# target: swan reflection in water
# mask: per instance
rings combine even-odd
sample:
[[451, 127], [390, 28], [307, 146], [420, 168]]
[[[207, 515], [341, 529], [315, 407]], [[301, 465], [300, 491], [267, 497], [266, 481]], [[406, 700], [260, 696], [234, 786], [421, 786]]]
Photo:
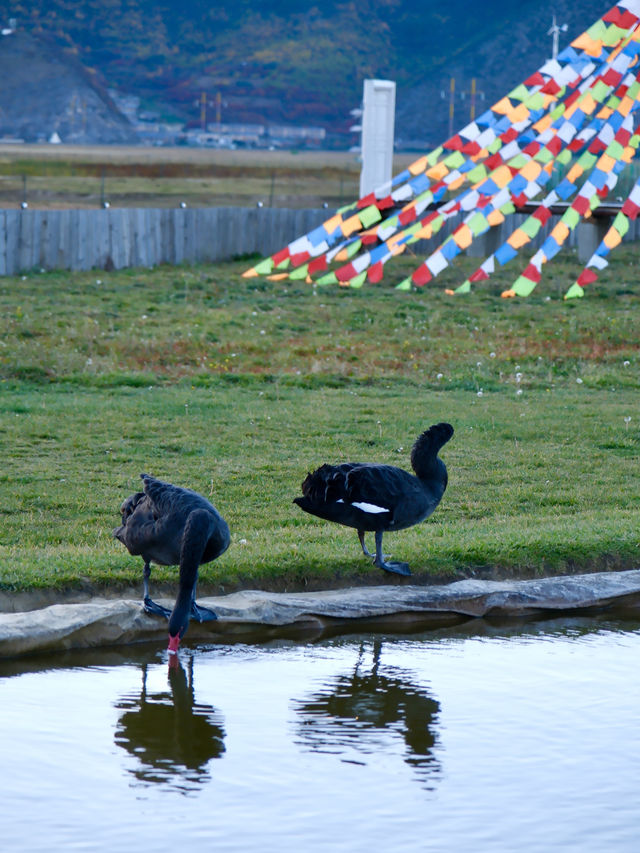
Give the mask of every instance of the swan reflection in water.
[[381, 665], [382, 641], [376, 640], [373, 644], [372, 665], [367, 669], [364, 664], [365, 649], [362, 645], [354, 672], [334, 678], [307, 699], [295, 701], [295, 708], [301, 718], [296, 726], [297, 744], [313, 752], [339, 755], [344, 762], [367, 764], [366, 756], [386, 751], [400, 737], [404, 742], [404, 761], [415, 769], [423, 784], [429, 789], [440, 771], [439, 763], [434, 753], [437, 738], [436, 723], [441, 704], [412, 682], [411, 674], [403, 670]]
[[138, 763], [130, 772], [141, 782], [147, 784], [164, 783], [184, 793], [192, 792], [209, 781], [208, 763], [213, 759], [221, 757], [225, 751], [223, 717], [213, 706], [195, 702], [193, 682], [193, 658], [189, 658], [188, 674], [180, 662], [168, 669], [168, 691], [150, 693], [147, 689], [148, 664], [142, 665], [142, 686], [140, 694], [124, 696], [115, 707], [122, 712], [116, 728], [115, 743], [136, 758]]

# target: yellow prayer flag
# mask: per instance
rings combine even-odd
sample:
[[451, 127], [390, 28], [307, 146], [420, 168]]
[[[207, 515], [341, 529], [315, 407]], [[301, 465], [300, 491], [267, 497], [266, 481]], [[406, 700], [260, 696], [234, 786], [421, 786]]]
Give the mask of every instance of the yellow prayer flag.
[[563, 244], [567, 238], [570, 232], [570, 230], [564, 222], [560, 221], [556, 225], [551, 232], [551, 235], [556, 241], [559, 245]]
[[459, 229], [452, 235], [452, 237], [456, 244], [462, 249], [466, 249], [471, 245], [473, 238], [473, 233], [467, 224], [463, 223]]
[[342, 223], [341, 228], [344, 236], [348, 236], [351, 234], [360, 230], [362, 226], [359, 216], [356, 214], [347, 219]]
[[417, 160], [408, 167], [409, 172], [414, 175], [422, 174], [427, 169], [428, 163], [427, 158], [427, 154], [421, 158]]
[[571, 183], [575, 184], [576, 182], [584, 172], [583, 167], [576, 163], [572, 167], [567, 174], [566, 179]]
[[495, 210], [488, 213], [486, 217], [491, 226], [501, 225], [504, 221], [506, 219], [500, 210]]
[[521, 228], [516, 228], [507, 239], [507, 243], [514, 249], [518, 249], [530, 242], [530, 238]]
[[604, 236], [603, 241], [607, 248], [612, 249], [619, 245], [622, 241], [622, 237], [615, 228], [611, 227]]
[[528, 181], [535, 181], [540, 174], [542, 170], [541, 164], [534, 160], [530, 160], [520, 170], [520, 174]]
[[439, 162], [425, 172], [428, 177], [435, 181], [438, 181], [445, 177], [449, 172], [448, 168], [443, 162]]

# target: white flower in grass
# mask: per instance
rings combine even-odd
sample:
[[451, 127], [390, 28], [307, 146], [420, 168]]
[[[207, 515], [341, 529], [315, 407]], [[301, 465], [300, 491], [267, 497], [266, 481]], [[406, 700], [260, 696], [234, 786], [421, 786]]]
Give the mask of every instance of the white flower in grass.
[[578, 377], [576, 380], [577, 384], [583, 384], [583, 382], [582, 378]]
[[478, 397], [482, 397], [483, 395], [483, 390], [482, 388], [477, 391], [477, 395]]

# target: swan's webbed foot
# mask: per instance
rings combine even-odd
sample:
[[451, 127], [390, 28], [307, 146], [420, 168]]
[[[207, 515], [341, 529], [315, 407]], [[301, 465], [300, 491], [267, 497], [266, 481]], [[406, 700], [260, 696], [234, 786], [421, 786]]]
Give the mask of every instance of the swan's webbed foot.
[[383, 531], [375, 531], [376, 554], [374, 560], [374, 565], [379, 568], [385, 571], [403, 576], [411, 576], [411, 572], [408, 563], [400, 562], [386, 562], [387, 556], [382, 553], [382, 541]]
[[143, 608], [146, 614], [160, 616], [169, 619], [172, 611], [155, 602], [147, 595], [143, 597]]
[[379, 562], [375, 559], [374, 563], [377, 567], [385, 571], [403, 576], [411, 576], [411, 572], [408, 563], [402, 562], [387, 562], [383, 561]]
[[200, 623], [204, 622], [217, 620], [217, 616], [215, 612], [208, 608], [199, 605], [193, 600], [191, 606], [190, 618]]

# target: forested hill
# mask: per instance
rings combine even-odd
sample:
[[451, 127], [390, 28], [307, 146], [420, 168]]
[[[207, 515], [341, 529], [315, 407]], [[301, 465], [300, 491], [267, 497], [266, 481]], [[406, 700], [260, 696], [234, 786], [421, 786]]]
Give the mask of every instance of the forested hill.
[[466, 0], [360, 0], [356, 3], [327, 0], [318, 7], [293, 0], [180, 0], [19, 0], [0, 3], [4, 27], [13, 18], [18, 28], [54, 44], [78, 61], [105, 87], [142, 97], [144, 105], [164, 118], [197, 122], [202, 91], [212, 100], [220, 92], [222, 121], [322, 125], [332, 134], [345, 134], [353, 120], [349, 113], [361, 100], [363, 78], [380, 77], [398, 81], [396, 138], [436, 143], [447, 133], [449, 78], [456, 77], [456, 125], [461, 126], [468, 118], [470, 81], [475, 78], [478, 91], [490, 104], [524, 78], [551, 54], [551, 39], [548, 33], [552, 12], [569, 28], [561, 37], [561, 47], [586, 28], [612, 5], [608, 0], [558, 0], [552, 4], [538, 0], [485, 0], [474, 5]]

